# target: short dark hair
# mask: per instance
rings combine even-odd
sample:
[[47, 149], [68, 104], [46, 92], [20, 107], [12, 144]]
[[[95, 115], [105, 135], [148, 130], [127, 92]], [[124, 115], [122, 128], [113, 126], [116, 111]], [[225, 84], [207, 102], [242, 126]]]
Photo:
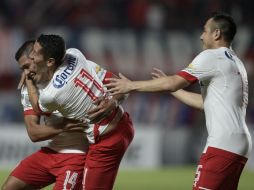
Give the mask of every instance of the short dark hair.
[[233, 18], [228, 14], [221, 12], [216, 12], [214, 13], [213, 13], [211, 18], [212, 18], [215, 23], [217, 24], [217, 28], [221, 30], [223, 37], [226, 42], [230, 43], [232, 42], [237, 31], [237, 27]]
[[15, 60], [18, 61], [21, 57], [22, 56], [25, 54], [28, 56], [32, 49], [35, 42], [35, 40], [29, 40], [25, 42], [24, 42], [17, 51], [15, 55]]
[[56, 62], [56, 65], [59, 66], [62, 62], [65, 55], [66, 48], [65, 46], [65, 42], [63, 38], [61, 36], [52, 34], [49, 35], [41, 34], [37, 40], [37, 41], [42, 47], [42, 53], [44, 57], [44, 58], [48, 59], [49, 58], [54, 58]]

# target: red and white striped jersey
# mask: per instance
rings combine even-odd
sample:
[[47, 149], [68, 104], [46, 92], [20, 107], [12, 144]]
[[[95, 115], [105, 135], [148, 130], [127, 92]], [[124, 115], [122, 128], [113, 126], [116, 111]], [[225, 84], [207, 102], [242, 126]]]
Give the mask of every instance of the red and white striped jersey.
[[182, 77], [191, 82], [199, 80], [204, 104], [204, 108], [208, 133], [208, 137], [206, 147], [204, 153], [209, 145], [210, 146], [226, 150], [244, 156], [248, 157], [251, 147], [251, 137], [245, 121], [246, 113], [246, 109], [248, 102], [248, 83], [247, 74], [243, 64], [239, 58], [235, 54], [232, 50], [224, 47], [220, 47], [222, 48], [205, 50], [198, 55], [187, 68], [178, 73]]
[[[77, 49], [72, 48], [67, 50], [64, 62], [59, 66], [50, 82], [48, 84], [41, 92], [39, 100], [39, 106], [42, 112], [52, 112], [57, 110], [66, 118], [74, 119], [86, 122], [88, 123], [88, 127], [86, 130], [87, 136], [90, 143], [94, 143], [95, 139], [94, 135], [94, 129], [95, 125], [89, 123], [87, 116], [87, 111], [95, 107], [93, 102], [100, 97], [107, 96], [103, 83], [104, 78], [110, 73], [103, 69], [93, 62], [86, 60], [85, 56]], [[98, 129], [100, 134], [105, 130], [108, 125], [108, 122], [102, 124], [104, 125], [96, 126]]]

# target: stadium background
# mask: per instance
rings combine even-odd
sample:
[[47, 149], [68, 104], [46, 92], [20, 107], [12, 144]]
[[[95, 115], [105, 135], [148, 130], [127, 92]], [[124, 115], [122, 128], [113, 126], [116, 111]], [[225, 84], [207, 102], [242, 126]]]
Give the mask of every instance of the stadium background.
[[[16, 89], [20, 75], [20, 71], [14, 59], [14, 55], [17, 49], [25, 40], [34, 38], [41, 33], [54, 33], [62, 35], [66, 39], [67, 47], [79, 48], [85, 55], [89, 59], [116, 73], [120, 72], [133, 79], [150, 79], [150, 73], [153, 67], [159, 68], [169, 74], [175, 73], [186, 66], [201, 50], [201, 46], [199, 38], [204, 22], [211, 12], [218, 10], [222, 10], [231, 14], [236, 20], [238, 27], [238, 32], [233, 46], [240, 58], [244, 61], [249, 76], [249, 104], [247, 112], [247, 123], [253, 135], [254, 128], [254, 100], [253, 96], [254, 88], [254, 42], [253, 23], [254, 15], [253, 10], [254, 2], [250, 0], [124, 0], [50, 0], [46, 1], [40, 0], [0, 0], [0, 169], [0, 185], [11, 168], [20, 160], [38, 148], [40, 143], [33, 144], [27, 137], [23, 121], [22, 108], [20, 102], [20, 93]], [[149, 94], [133, 93], [124, 104], [125, 109], [130, 113], [134, 121], [137, 134], [133, 143], [123, 161], [120, 175], [116, 185], [116, 189], [146, 189], [181, 189], [181, 185], [186, 184], [182, 189], [189, 189], [193, 178], [194, 166], [198, 159], [204, 145], [206, 137], [204, 114], [188, 107], [171, 97], [169, 93], [157, 94]], [[254, 152], [251, 157], [242, 178], [244, 184], [239, 188], [243, 190], [254, 190], [254, 182], [250, 180], [254, 175]], [[188, 89], [198, 92], [200, 88], [196, 85]], [[148, 180], [142, 185], [142, 179]], [[133, 188], [127, 185], [133, 183]], [[179, 183], [178, 178], [183, 178]], [[174, 186], [174, 182], [180, 186]], [[136, 185], [135, 180], [139, 181]]]

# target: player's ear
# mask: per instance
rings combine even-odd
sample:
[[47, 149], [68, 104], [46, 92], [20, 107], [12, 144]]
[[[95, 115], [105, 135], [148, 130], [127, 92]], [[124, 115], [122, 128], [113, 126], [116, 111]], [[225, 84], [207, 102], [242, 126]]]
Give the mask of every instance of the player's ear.
[[219, 29], [215, 29], [213, 33], [214, 38], [215, 40], [219, 40], [222, 36], [221, 30]]
[[47, 61], [47, 66], [50, 67], [54, 66], [55, 64], [55, 59], [53, 58], [49, 58]]

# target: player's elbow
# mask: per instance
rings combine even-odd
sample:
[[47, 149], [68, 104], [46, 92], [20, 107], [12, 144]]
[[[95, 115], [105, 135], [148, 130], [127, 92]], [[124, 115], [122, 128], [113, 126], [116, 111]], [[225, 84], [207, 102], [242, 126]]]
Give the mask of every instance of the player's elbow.
[[204, 110], [204, 106], [202, 102], [198, 108], [201, 112], [202, 111]]
[[168, 77], [168, 81], [167, 86], [168, 84], [168, 90], [172, 92], [175, 92], [186, 87], [190, 85], [190, 82], [189, 82], [183, 78], [177, 75], [172, 75], [174, 76]]
[[34, 142], [38, 142], [43, 140], [41, 139], [39, 134], [38, 134], [34, 131], [30, 130], [29, 132], [28, 130], [28, 135], [31, 141]]
[[197, 100], [197, 104], [196, 108], [201, 111], [205, 110], [204, 109], [204, 106], [203, 99], [201, 95], [199, 95]]
[[182, 88], [179, 88], [179, 86], [173, 83], [169, 84], [171, 83], [167, 84], [164, 86], [164, 90], [166, 91], [175, 92], [180, 89]]
[[169, 81], [169, 82], [162, 84], [160, 88], [162, 88], [163, 91], [167, 91], [174, 92], [180, 89], [179, 86], [180, 85], [178, 85], [173, 81]]
[[41, 140], [41, 139], [35, 135], [29, 135], [30, 140], [35, 143], [36, 142], [42, 141]]
[[180, 89], [176, 87], [178, 86], [172, 85], [168, 87], [168, 90], [171, 92], [175, 92]]
[[43, 113], [41, 111], [38, 106], [39, 105], [33, 105], [33, 109], [35, 113], [39, 115]]

